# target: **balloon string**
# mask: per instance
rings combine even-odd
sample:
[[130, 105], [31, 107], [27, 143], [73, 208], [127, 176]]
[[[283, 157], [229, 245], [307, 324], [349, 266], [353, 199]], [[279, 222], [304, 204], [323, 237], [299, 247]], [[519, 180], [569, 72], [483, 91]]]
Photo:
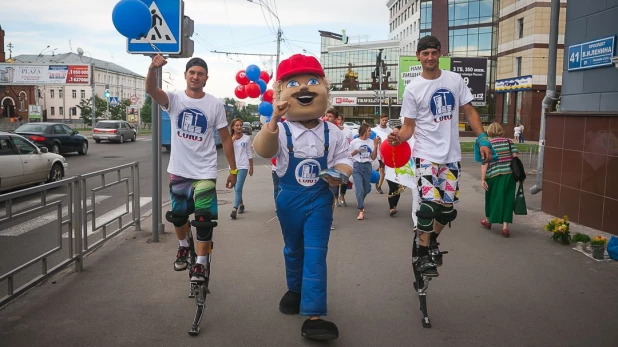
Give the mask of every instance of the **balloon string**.
[[[398, 185], [398, 187], [396, 191], [388, 195], [389, 198], [394, 196], [399, 195], [404, 191], [406, 187], [403, 185]], [[393, 146], [392, 149], [392, 159], [393, 165], [395, 172], [396, 179], [398, 178], [398, 174], [397, 169], [395, 163], [395, 146]]]

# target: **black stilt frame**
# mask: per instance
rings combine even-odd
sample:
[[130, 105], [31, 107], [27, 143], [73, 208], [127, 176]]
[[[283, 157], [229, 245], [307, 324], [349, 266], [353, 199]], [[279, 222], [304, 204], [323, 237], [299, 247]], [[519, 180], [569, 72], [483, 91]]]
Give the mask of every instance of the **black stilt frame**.
[[[211, 293], [208, 288], [210, 274], [211, 254], [208, 254], [205, 268], [206, 280], [197, 282], [195, 281], [190, 281], [190, 287], [189, 298], [195, 298], [196, 304], [196, 310], [194, 319], [191, 327], [188, 332], [189, 335], [196, 336], [200, 333], [200, 327], [199, 327], [205, 308], [205, 303], [207, 295]], [[197, 256], [196, 250], [192, 234], [192, 231], [189, 231], [190, 264], [189, 265], [189, 278], [192, 278], [192, 269], [196, 262]]]

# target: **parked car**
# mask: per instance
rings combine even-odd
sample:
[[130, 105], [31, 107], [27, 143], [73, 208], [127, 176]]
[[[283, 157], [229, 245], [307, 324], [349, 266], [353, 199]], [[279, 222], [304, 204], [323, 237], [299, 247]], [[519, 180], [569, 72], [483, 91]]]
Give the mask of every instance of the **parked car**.
[[260, 130], [262, 125], [260, 121], [254, 121], [250, 124], [252, 125], [252, 129], [255, 130]]
[[351, 122], [344, 122], [344, 126], [346, 126], [353, 130], [357, 130], [359, 129], [359, 125], [355, 123]]
[[68, 164], [65, 158], [60, 155], [52, 153], [48, 153], [47, 147], [38, 147], [24, 137], [16, 134], [4, 132], [0, 132], [0, 168], [0, 192], [38, 183], [47, 182], [52, 182], [60, 180], [68, 174]]
[[252, 127], [250, 122], [243, 122], [242, 129], [243, 134], [252, 135]]
[[103, 141], [112, 141], [122, 143], [126, 140], [136, 141], [137, 132], [134, 127], [125, 121], [115, 120], [106, 120], [98, 122], [93, 130], [93, 138], [97, 144]]
[[81, 135], [75, 130], [61, 123], [46, 123], [26, 123], [17, 128], [14, 132], [27, 138], [39, 147], [47, 147], [48, 151], [56, 154], [60, 154], [72, 152], [76, 152], [83, 156], [88, 153], [88, 140], [86, 136]]

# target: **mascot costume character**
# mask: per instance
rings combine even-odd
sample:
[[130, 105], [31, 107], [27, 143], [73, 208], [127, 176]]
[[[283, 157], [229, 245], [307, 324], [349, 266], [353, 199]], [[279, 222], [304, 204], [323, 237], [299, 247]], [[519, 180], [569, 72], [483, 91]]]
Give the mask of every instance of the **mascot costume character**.
[[[276, 201], [276, 211], [281, 227], [284, 240], [284, 255], [288, 290], [281, 299], [278, 309], [285, 314], [298, 314], [309, 317], [303, 324], [301, 334], [306, 338], [320, 340], [338, 339], [338, 327], [332, 322], [321, 319], [327, 312], [327, 251], [333, 217], [333, 195], [328, 186], [346, 182], [352, 171], [352, 165], [348, 142], [336, 125], [321, 120], [329, 104], [330, 94], [324, 71], [318, 60], [314, 57], [297, 54], [281, 62], [277, 69], [275, 88], [274, 113], [269, 121], [254, 138], [254, 149], [261, 157], [277, 159], [276, 173], [280, 179]], [[278, 121], [285, 115], [286, 122]]]

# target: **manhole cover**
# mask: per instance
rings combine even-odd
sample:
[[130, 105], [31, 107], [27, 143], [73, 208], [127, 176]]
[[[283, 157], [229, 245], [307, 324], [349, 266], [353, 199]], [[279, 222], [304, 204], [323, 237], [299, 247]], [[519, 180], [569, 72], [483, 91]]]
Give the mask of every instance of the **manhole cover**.
[[227, 200], [219, 200], [217, 201], [218, 205], [232, 204], [231, 203], [231, 201]]
[[122, 159], [125, 157], [117, 156], [105, 156], [102, 158], [107, 159]]

